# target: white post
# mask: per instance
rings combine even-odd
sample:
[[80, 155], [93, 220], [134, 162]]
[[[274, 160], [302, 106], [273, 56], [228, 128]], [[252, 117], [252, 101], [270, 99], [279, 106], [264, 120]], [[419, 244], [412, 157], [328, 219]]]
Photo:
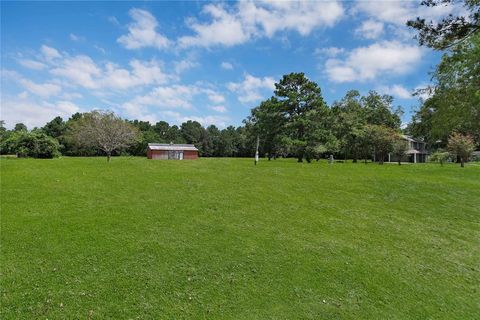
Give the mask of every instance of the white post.
[[414, 153], [414, 163], [418, 162], [417, 161], [416, 153]]
[[257, 136], [256, 150], [255, 155], [255, 161], [254, 163], [256, 166], [259, 160], [259, 151], [258, 153], [259, 145], [259, 136]]
[[391, 162], [391, 155], [389, 152], [388, 157], [388, 162]]

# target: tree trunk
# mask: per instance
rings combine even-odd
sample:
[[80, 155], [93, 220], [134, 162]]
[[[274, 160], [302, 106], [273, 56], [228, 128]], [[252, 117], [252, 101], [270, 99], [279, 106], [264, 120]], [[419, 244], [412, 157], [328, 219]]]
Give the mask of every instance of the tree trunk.
[[463, 169], [464, 165], [464, 158], [462, 157], [460, 157], [461, 166]]
[[107, 152], [107, 162], [110, 162], [111, 157], [111, 153]]
[[401, 159], [399, 157], [398, 164], [399, 165], [401, 165]]

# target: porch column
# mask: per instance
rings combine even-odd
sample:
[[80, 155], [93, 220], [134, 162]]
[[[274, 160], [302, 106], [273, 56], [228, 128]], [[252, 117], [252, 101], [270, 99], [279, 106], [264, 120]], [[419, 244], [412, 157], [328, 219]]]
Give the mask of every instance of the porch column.
[[391, 156], [389, 152], [388, 157], [388, 162], [391, 162]]
[[414, 163], [418, 162], [417, 161], [416, 153], [414, 153]]

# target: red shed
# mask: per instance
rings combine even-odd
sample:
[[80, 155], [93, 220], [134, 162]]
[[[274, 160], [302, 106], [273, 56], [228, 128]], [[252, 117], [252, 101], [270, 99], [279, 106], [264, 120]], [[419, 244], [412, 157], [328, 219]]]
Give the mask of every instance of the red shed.
[[147, 150], [147, 159], [170, 159], [174, 160], [193, 159], [198, 159], [198, 149], [194, 145], [190, 144], [165, 144], [149, 143]]

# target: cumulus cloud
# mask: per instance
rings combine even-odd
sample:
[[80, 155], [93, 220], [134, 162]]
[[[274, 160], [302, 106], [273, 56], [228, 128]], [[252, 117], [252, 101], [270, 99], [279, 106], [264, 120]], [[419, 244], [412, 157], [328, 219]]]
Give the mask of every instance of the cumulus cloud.
[[415, 45], [410, 45], [395, 41], [384, 41], [365, 47], [359, 47], [346, 54], [345, 59], [328, 59], [325, 64], [325, 72], [330, 80], [336, 82], [346, 82], [372, 80], [384, 73], [396, 75], [403, 74], [410, 72], [421, 59], [423, 52], [421, 48]]
[[[225, 98], [220, 93], [209, 87], [204, 87], [197, 85], [165, 85], [156, 87], [146, 94], [137, 96], [125, 103], [121, 105], [121, 110], [130, 117], [141, 119], [146, 119], [147, 116], [154, 114], [163, 114], [174, 111], [176, 114], [180, 114], [178, 110], [191, 111], [196, 109], [193, 101], [198, 101], [197, 98], [205, 98], [216, 104], [224, 102]], [[215, 106], [215, 111], [220, 112], [223, 110], [221, 106]], [[176, 120], [180, 119], [178, 116]]]
[[211, 106], [210, 109], [220, 113], [223, 113], [227, 112], [227, 108], [226, 107], [222, 105], [217, 105], [219, 106]]
[[375, 39], [379, 38], [382, 34], [384, 30], [384, 24], [381, 22], [376, 21], [372, 20], [367, 20], [363, 22], [362, 22], [361, 26], [356, 29], [355, 30], [355, 34], [363, 38], [368, 39]]
[[437, 20], [455, 11], [460, 10], [460, 6], [439, 6], [431, 7], [419, 6], [418, 2], [412, 1], [358, 1], [353, 7], [353, 13], [357, 13], [359, 12], [365, 14], [373, 19], [387, 23], [404, 26], [408, 20], [412, 20], [419, 16], [423, 17], [427, 20]]
[[412, 92], [411, 92], [401, 85], [395, 84], [396, 85], [388, 86], [382, 86], [378, 87], [377, 91], [383, 94], [387, 94], [402, 99], [410, 99], [415, 98], [412, 96]]
[[173, 85], [171, 86], [162, 86], [156, 87], [146, 94], [137, 96], [122, 105], [121, 108], [130, 116], [136, 117], [145, 113], [148, 107], [153, 107], [156, 109], [161, 109], [165, 110], [170, 109], [193, 109], [192, 101], [194, 96], [200, 92], [199, 88], [195, 86], [177, 85]]
[[329, 57], [334, 57], [341, 54], [345, 52], [345, 49], [343, 48], [332, 47], [328, 47], [326, 48], [319, 48], [315, 49], [314, 54], [317, 55], [323, 55]]
[[219, 93], [211, 89], [203, 89], [203, 91], [207, 96], [210, 101], [217, 104], [225, 102], [225, 97]]
[[[15, 71], [7, 70], [2, 70], [2, 77], [10, 79], [16, 82], [29, 92], [41, 97], [46, 98], [50, 97], [50, 96], [59, 94], [62, 89], [59, 85], [52, 83], [37, 83], [25, 78], [21, 75]], [[20, 95], [26, 96], [26, 92]]]
[[149, 12], [145, 10], [134, 8], [129, 11], [129, 14], [133, 21], [128, 27], [128, 34], [120, 36], [117, 41], [128, 49], [138, 49], [147, 47], [151, 47], [159, 49], [163, 49], [168, 47], [170, 43], [167, 37], [157, 32], [158, 23], [155, 17]]
[[102, 74], [101, 70], [91, 58], [85, 55], [78, 55], [78, 56], [67, 58], [63, 60], [59, 67], [54, 68], [49, 71], [53, 74], [65, 78], [77, 85], [92, 89], [98, 87], [98, 82], [94, 79]]
[[41, 48], [41, 52], [46, 60], [49, 61], [51, 61], [57, 58], [61, 58], [61, 54], [54, 48], [44, 45], [42, 45]]
[[80, 111], [79, 107], [71, 102], [67, 101], [59, 101], [52, 103], [43, 101], [41, 102], [30, 101], [23, 99], [5, 99], [2, 103], [2, 118], [6, 123], [8, 127], [13, 127], [13, 124], [21, 122], [27, 125], [27, 128], [40, 127], [55, 117], [60, 116], [64, 118], [67, 118], [76, 112]]
[[34, 70], [42, 70], [46, 68], [47, 66], [47, 65], [38, 61], [29, 59], [19, 59], [18, 62], [21, 65], [27, 68]]
[[52, 74], [66, 79], [71, 86], [71, 84], [91, 89], [126, 89], [137, 86], [155, 84], [161, 84], [170, 79], [169, 75], [163, 72], [160, 63], [154, 60], [148, 61], [142, 61], [134, 59], [129, 62], [130, 69], [123, 68], [118, 65], [111, 62], [106, 62], [104, 66], [97, 65], [89, 56], [83, 55], [69, 57], [64, 59], [55, 67], [50, 70]]
[[40, 84], [34, 82], [27, 79], [20, 79], [19, 82], [22, 86], [30, 92], [41, 97], [46, 98], [50, 97], [50, 96], [59, 94], [61, 91], [61, 87], [55, 84], [50, 83], [46, 83]]
[[256, 37], [273, 37], [277, 32], [292, 30], [297, 32], [303, 36], [310, 34], [313, 29], [321, 27], [330, 27], [340, 20], [344, 12], [343, 7], [337, 1], [329, 2], [301, 1], [294, 2], [280, 1], [263, 2], [243, 1], [232, 7], [227, 7], [223, 4], [209, 4], [204, 6], [202, 12], [211, 18], [210, 22], [204, 23], [192, 18], [187, 20], [187, 24], [193, 31], [194, 35], [179, 37], [178, 42], [181, 47], [197, 46], [201, 47], [220, 46], [232, 46], [244, 43]]
[[183, 59], [185, 60], [176, 61], [174, 64], [175, 73], [179, 74], [184, 72], [188, 70], [196, 67], [199, 66], [199, 63], [193, 60], [189, 59]]
[[262, 90], [270, 90], [269, 95], [275, 88], [275, 80], [271, 77], [258, 78], [247, 73], [244, 77], [243, 81], [237, 82], [231, 82], [227, 84], [227, 88], [232, 92], [236, 92], [238, 96], [238, 100], [243, 103], [249, 103], [257, 101], [265, 97], [261, 93]]
[[211, 16], [213, 20], [209, 23], [203, 24], [193, 19], [188, 19], [188, 26], [195, 32], [195, 36], [184, 36], [179, 38], [178, 42], [181, 47], [197, 46], [201, 46], [205, 47], [217, 45], [231, 46], [243, 43], [249, 40], [251, 36], [251, 33], [236, 15], [228, 12], [222, 5], [211, 4], [204, 6], [203, 13]]

